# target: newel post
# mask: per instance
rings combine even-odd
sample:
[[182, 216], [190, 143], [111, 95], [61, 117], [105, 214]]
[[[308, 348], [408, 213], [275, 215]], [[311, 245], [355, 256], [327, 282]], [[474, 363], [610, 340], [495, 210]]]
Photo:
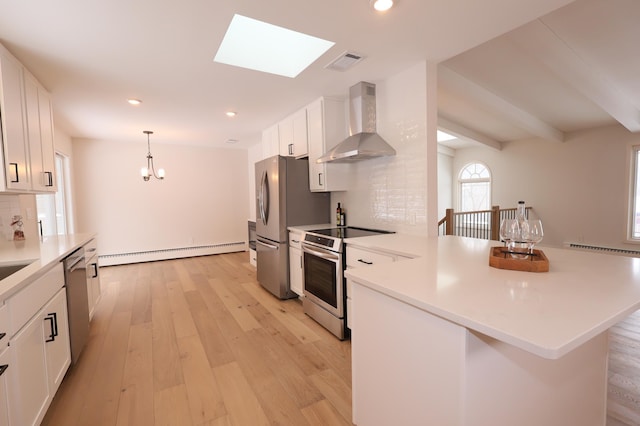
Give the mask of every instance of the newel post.
[[492, 206], [491, 213], [491, 239], [494, 240], [499, 241], [500, 237], [499, 238], [500, 220], [500, 210], [499, 206]]
[[454, 211], [452, 208], [448, 208], [445, 212], [445, 235], [453, 235], [454, 233]]

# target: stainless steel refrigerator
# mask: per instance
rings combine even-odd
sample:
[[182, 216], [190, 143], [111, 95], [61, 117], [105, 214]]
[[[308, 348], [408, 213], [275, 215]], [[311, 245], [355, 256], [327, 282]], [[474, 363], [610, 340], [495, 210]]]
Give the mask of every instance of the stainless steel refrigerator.
[[288, 226], [330, 223], [330, 193], [312, 193], [309, 189], [308, 159], [298, 160], [291, 157], [275, 156], [255, 163], [256, 191], [256, 227], [257, 275], [259, 283], [278, 298], [285, 299], [298, 296], [290, 290], [289, 271]]

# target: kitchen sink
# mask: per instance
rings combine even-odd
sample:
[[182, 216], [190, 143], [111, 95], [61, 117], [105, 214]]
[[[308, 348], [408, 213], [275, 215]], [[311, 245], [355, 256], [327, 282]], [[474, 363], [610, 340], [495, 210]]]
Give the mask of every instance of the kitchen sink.
[[0, 264], [0, 280], [6, 278], [16, 272], [30, 265], [33, 261], [29, 261], [26, 263], [10, 264], [6, 264], [4, 265]]

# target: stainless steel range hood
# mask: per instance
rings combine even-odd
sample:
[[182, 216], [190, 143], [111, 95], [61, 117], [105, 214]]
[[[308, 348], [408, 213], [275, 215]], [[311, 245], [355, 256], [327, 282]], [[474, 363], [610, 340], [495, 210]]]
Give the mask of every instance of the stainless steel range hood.
[[381, 136], [376, 133], [376, 106], [375, 85], [367, 82], [360, 82], [350, 88], [349, 102], [350, 132], [351, 136], [341, 142], [317, 160], [318, 163], [331, 162], [350, 162], [385, 156], [394, 156], [396, 152]]

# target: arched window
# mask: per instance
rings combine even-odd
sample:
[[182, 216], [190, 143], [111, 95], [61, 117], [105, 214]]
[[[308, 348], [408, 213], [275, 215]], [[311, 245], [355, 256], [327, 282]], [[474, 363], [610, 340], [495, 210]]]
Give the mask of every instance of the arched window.
[[458, 177], [459, 197], [459, 207], [460, 211], [468, 211], [489, 210], [491, 207], [491, 174], [487, 166], [481, 163], [471, 163], [464, 166], [460, 172]]

